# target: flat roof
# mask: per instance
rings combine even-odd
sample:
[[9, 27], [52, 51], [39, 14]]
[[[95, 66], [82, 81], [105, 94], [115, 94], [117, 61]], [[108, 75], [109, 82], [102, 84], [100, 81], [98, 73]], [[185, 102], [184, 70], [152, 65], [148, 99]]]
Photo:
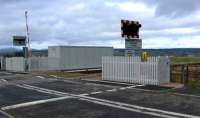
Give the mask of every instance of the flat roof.
[[73, 46], [63, 45], [59, 45], [57, 46], [48, 46], [48, 48], [55, 47], [63, 47], [70, 48], [74, 47], [77, 48], [112, 48], [114, 47], [104, 46]]

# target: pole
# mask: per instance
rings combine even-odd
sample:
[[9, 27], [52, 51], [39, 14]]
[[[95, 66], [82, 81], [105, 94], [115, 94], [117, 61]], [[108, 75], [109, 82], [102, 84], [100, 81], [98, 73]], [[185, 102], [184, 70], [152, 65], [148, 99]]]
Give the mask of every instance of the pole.
[[[26, 43], [26, 47], [28, 47], [28, 53], [26, 61], [27, 60], [26, 62], [28, 62], [29, 57], [31, 57], [31, 53], [30, 44], [30, 34], [28, 24], [28, 11], [25, 11], [25, 15], [26, 27], [26, 32], [27, 38]], [[26, 69], [29, 70], [29, 68], [30, 64], [28, 63], [26, 63]]]
[[[30, 51], [30, 34], [28, 24], [28, 13], [29, 12], [25, 11], [25, 16], [26, 22], [26, 26], [27, 40], [27, 45], [29, 50]], [[29, 52], [29, 56], [31, 56], [31, 53]]]

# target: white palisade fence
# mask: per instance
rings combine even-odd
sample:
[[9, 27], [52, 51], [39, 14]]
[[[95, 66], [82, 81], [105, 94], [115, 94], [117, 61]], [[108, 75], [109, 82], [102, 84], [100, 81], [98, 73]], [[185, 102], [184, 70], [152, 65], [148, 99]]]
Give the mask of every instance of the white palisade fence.
[[126, 57], [112, 56], [102, 57], [102, 78], [103, 80], [116, 81], [122, 82], [135, 83], [153, 85], [158, 85], [164, 83], [169, 83], [170, 79], [170, 69], [169, 58], [167, 57], [150, 57], [149, 56], [148, 61], [141, 62], [141, 57]]
[[22, 57], [14, 57], [10, 58], [6, 58], [6, 70], [9, 71], [24, 71], [25, 67], [24, 58]]

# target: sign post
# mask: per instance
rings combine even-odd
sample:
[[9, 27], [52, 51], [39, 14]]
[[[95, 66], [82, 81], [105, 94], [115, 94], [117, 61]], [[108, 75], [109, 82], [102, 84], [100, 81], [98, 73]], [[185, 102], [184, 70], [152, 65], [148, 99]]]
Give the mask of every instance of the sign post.
[[139, 55], [142, 48], [142, 41], [139, 37], [139, 29], [140, 29], [142, 25], [137, 21], [121, 20], [121, 35], [124, 39], [125, 37], [125, 46], [126, 50], [125, 52], [125, 56], [132, 56]]

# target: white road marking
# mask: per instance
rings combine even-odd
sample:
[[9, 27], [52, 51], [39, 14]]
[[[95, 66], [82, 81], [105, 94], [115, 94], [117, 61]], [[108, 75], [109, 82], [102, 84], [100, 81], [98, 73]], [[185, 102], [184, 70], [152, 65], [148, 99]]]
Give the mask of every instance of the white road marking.
[[89, 94], [98, 94], [103, 92], [104, 91], [100, 91], [96, 92], [92, 92]]
[[[102, 105], [111, 107], [116, 108], [132, 111], [140, 113], [145, 114], [156, 116], [167, 118], [172, 117], [174, 118], [179, 117], [196, 118], [200, 118], [200, 116], [191, 115], [179, 113], [173, 112], [157, 109], [145, 107], [135, 105], [119, 102], [108, 100], [102, 99], [86, 96], [77, 95], [73, 94], [66, 93], [64, 94], [69, 95], [66, 97], [72, 96], [70, 97], [78, 98], [78, 99]], [[53, 91], [56, 93], [56, 92], [60, 93], [64, 93], [63, 92], [56, 91], [54, 90], [42, 88], [34, 86], [29, 85], [26, 85], [27, 88], [29, 86], [31, 90], [32, 89], [36, 90], [35, 88], [42, 90], [49, 91], [51, 93]]]
[[90, 102], [97, 104], [98, 104], [111, 107], [125, 110], [139, 113], [144, 114], [155, 116], [157, 116], [165, 118], [179, 118], [177, 117], [172, 116], [161, 114], [160, 114], [152, 112], [145, 111], [138, 109], [136, 109], [125, 107], [119, 105], [115, 105], [113, 104], [107, 103], [96, 101], [86, 99], [82, 98], [79, 99], [82, 100]]
[[42, 79], [45, 79], [45, 77], [41, 76], [35, 76]]
[[[118, 90], [116, 89], [110, 89], [112, 90], [107, 90], [103, 91], [91, 92], [89, 95], [88, 93], [80, 94], [81, 95], [86, 96], [94, 94], [98, 94], [106, 92], [116, 92]], [[119, 90], [124, 90], [134, 88], [140, 86], [145, 86], [143, 85], [133, 85], [135, 86], [131, 86], [119, 88]]]
[[90, 94], [87, 93], [83, 93], [85, 94], [79, 94], [82, 96], [88, 96]]
[[49, 75], [56, 78], [57, 78], [57, 76], [53, 75]]
[[0, 110], [0, 113], [9, 118], [15, 118], [9, 114], [5, 112]]
[[200, 98], [200, 96], [188, 94], [176, 93], [175, 91], [174, 93], [170, 93], [172, 94], [182, 96], [191, 97]]
[[6, 82], [8, 81], [4, 79], [0, 79], [4, 82]]
[[141, 86], [145, 86], [143, 85], [135, 85], [131, 86], [123, 87], [119, 88], [119, 90], [124, 90], [133, 88]]
[[118, 89], [123, 90], [128, 89], [125, 87], [123, 87]]
[[24, 107], [36, 105], [45, 103], [58, 101], [63, 100], [70, 98], [74, 98], [70, 96], [63, 96], [65, 97], [52, 98], [50, 99], [40, 100], [29, 102], [19, 104], [7, 106], [5, 107], [3, 107], [0, 109], [5, 110], [14, 109]]
[[[150, 112], [152, 112], [159, 115], [164, 114], [176, 116], [180, 117], [195, 118], [200, 118], [200, 116], [191, 115], [179, 113], [167, 111], [157, 109], [145, 107], [134, 105], [124, 103], [120, 102], [113, 101], [109, 100], [102, 99], [86, 96], [81, 96], [81, 100], [83, 98], [85, 100], [92, 102], [96, 102], [96, 101], [101, 103], [102, 102], [106, 104], [104, 105], [109, 104], [114, 104], [121, 107], [118, 108], [123, 107], [133, 109], [137, 109], [141, 111], [141, 113], [144, 113], [145, 111], [149, 113]], [[169, 117], [171, 118], [171, 116]]]
[[105, 90], [108, 92], [116, 92], [118, 90], [116, 89], [113, 89], [109, 90]]
[[146, 86], [144, 85], [133, 85], [135, 86], [131, 86], [125, 87], [125, 88], [129, 89], [142, 86]]
[[66, 93], [53, 90], [42, 88], [28, 85], [24, 84], [22, 85], [16, 85], [16, 86], [27, 89], [32, 90], [38, 91], [39, 92], [51, 94], [59, 96], [65, 96], [69, 95], [67, 94]]

